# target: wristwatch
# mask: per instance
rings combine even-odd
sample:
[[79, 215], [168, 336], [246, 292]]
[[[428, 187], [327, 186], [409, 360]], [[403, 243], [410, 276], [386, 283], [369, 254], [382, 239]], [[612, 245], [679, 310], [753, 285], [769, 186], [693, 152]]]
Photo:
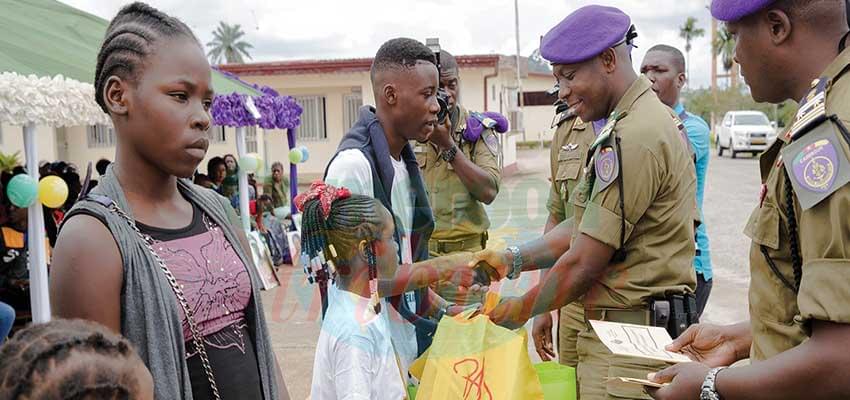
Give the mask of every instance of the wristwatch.
[[520, 275], [523, 262], [522, 261], [522, 257], [519, 248], [516, 246], [511, 246], [506, 249], [506, 251], [511, 253], [512, 257], [512, 263], [510, 272], [507, 274], [507, 278], [513, 280], [517, 279]]
[[440, 157], [445, 161], [449, 163], [453, 161], [457, 153], [458, 149], [456, 145], [452, 144], [450, 148], [441, 152]]
[[715, 386], [717, 373], [727, 367], [718, 367], [710, 370], [709, 371], [701, 387], [700, 400], [721, 400], [720, 396], [717, 392]]

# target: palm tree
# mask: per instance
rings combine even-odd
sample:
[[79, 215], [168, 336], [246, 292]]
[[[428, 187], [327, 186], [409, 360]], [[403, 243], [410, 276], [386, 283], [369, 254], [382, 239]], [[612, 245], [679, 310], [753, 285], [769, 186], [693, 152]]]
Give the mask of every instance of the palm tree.
[[730, 86], [734, 88], [737, 86], [737, 72], [734, 67], [735, 67], [734, 57], [736, 42], [734, 36], [732, 36], [724, 25], [718, 30], [716, 39], [713, 45], [713, 50], [715, 54], [721, 57], [723, 69], [730, 78]]
[[691, 42], [696, 38], [704, 36], [705, 30], [701, 28], [697, 28], [697, 19], [693, 17], [688, 17], [685, 22], [680, 28], [679, 34], [681, 38], [685, 39], [686, 43], [685, 49], [686, 51], [687, 63], [686, 67], [688, 78], [690, 78], [689, 69], [690, 65], [689, 54], [692, 47]]
[[214, 39], [206, 45], [210, 48], [208, 55], [214, 64], [221, 64], [223, 59], [225, 63], [244, 63], [243, 56], [252, 59], [248, 52], [253, 46], [249, 43], [240, 39], [246, 34], [239, 24], [229, 25], [221, 21], [219, 25], [213, 33]]
[[19, 160], [20, 152], [16, 150], [16, 152], [9, 154], [5, 154], [0, 151], [0, 172], [10, 172], [17, 166], [21, 165]]

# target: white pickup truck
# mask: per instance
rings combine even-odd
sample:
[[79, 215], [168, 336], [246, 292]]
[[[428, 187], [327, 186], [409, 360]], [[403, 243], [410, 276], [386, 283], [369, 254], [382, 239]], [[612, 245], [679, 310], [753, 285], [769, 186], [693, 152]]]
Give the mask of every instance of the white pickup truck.
[[721, 123], [716, 127], [717, 139], [716, 143], [718, 156], [722, 156], [725, 150], [730, 150], [732, 158], [736, 158], [738, 153], [747, 152], [756, 155], [765, 150], [777, 138], [776, 129], [763, 112], [755, 111], [731, 111], [726, 113]]

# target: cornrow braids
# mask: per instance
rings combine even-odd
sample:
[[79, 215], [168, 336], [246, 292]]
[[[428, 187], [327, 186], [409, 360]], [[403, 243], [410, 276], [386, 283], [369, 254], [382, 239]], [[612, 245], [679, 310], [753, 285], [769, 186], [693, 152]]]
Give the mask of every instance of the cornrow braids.
[[144, 364], [127, 340], [94, 323], [81, 320], [55, 320], [44, 324], [34, 324], [23, 330], [5, 344], [0, 351], [0, 400], [25, 399], [81, 399], [87, 397], [125, 399], [135, 398], [140, 389], [137, 367]]
[[200, 44], [190, 28], [177, 18], [168, 15], [142, 2], [135, 2], [122, 8], [109, 24], [97, 58], [94, 83], [95, 89], [95, 100], [104, 112], [108, 112], [104, 98], [105, 85], [109, 77], [114, 75], [126, 80], [135, 81], [144, 63], [144, 59], [154, 52], [154, 45], [159, 39], [183, 36], [193, 39]]
[[302, 218], [302, 251], [308, 260], [320, 255], [320, 251], [326, 256], [330, 255], [342, 273], [346, 273], [350, 258], [354, 253], [360, 240], [374, 241], [380, 239], [380, 233], [384, 223], [379, 202], [371, 197], [353, 194], [349, 197], [337, 200], [332, 203], [328, 217], [324, 218], [321, 212], [320, 200], [316, 199], [308, 201], [304, 207]]

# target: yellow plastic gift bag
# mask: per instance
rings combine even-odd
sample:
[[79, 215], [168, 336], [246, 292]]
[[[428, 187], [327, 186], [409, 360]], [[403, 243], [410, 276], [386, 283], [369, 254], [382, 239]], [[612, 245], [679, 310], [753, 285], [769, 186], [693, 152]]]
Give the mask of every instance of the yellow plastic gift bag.
[[[416, 395], [417, 399], [476, 400], [526, 400], [543, 399], [543, 392], [536, 373], [528, 356], [526, 332], [523, 328], [515, 332], [496, 325], [485, 315], [477, 315], [470, 318], [471, 312], [453, 317], [445, 317], [441, 320], [429, 350], [414, 362], [410, 369], [411, 374], [421, 380]], [[498, 303], [498, 294], [488, 293], [484, 313]]]

